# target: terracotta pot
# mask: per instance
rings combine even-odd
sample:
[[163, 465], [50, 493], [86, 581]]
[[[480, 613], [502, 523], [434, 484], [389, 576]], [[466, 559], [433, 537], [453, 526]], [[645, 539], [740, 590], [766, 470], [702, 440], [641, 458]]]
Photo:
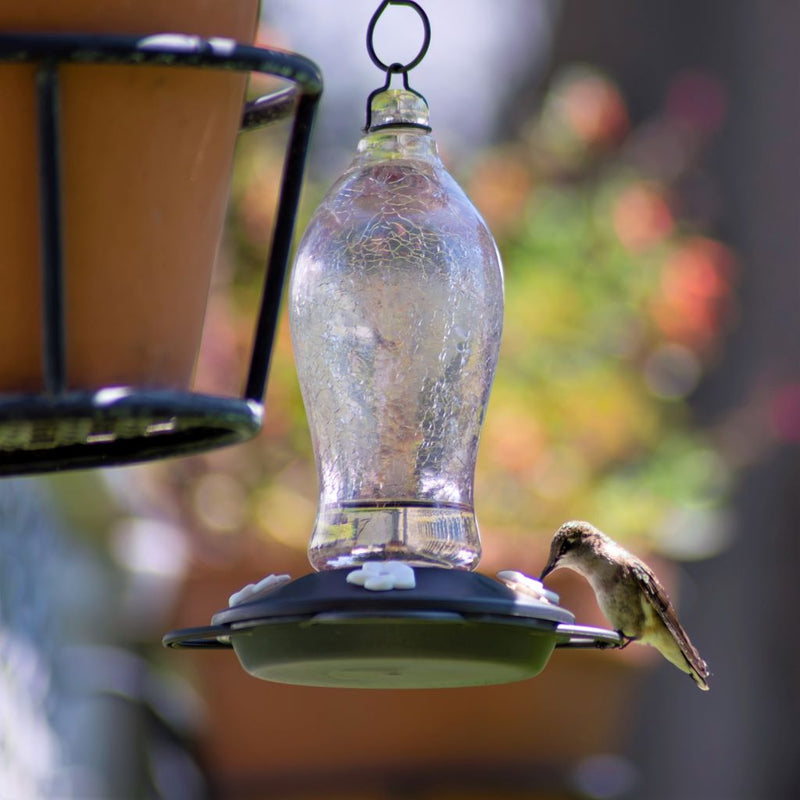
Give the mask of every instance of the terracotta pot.
[[[64, 65], [61, 69], [62, 143], [67, 379], [70, 390], [119, 385], [179, 389], [189, 387], [199, 344], [211, 273], [224, 221], [232, 162], [247, 77], [246, 73], [159, 67]], [[39, 226], [34, 84], [36, 67], [31, 64], [0, 65], [0, 303], [0, 393], [42, 390]], [[260, 0], [27, 0], [23, 4], [1, 0], [0, 30], [137, 34], [173, 32], [254, 41]]]

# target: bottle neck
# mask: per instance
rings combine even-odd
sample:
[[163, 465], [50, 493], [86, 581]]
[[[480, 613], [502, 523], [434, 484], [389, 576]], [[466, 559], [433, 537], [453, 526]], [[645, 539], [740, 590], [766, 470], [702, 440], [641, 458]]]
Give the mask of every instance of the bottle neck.
[[369, 128], [359, 143], [357, 160], [378, 158], [385, 160], [405, 158], [438, 159], [438, 153], [435, 141], [431, 134], [427, 104], [422, 96], [408, 89], [387, 89], [373, 93], [370, 100]]

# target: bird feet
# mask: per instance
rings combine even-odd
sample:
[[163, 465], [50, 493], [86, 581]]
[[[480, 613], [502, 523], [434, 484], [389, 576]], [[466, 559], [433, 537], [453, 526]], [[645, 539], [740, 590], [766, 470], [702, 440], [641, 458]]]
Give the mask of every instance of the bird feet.
[[617, 630], [616, 633], [620, 636], [622, 640], [622, 644], [618, 645], [618, 649], [623, 649], [627, 647], [632, 642], [636, 641], [637, 637], [631, 636], [626, 635], [622, 630]]

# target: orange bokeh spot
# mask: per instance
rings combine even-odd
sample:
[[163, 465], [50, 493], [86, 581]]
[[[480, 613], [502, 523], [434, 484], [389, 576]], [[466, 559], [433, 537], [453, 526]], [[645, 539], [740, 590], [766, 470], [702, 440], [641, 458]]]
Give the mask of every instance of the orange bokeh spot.
[[608, 80], [600, 75], [588, 75], [574, 79], [565, 87], [559, 101], [562, 117], [575, 135], [585, 143], [596, 146], [606, 146], [617, 142], [627, 130], [629, 121], [626, 106], [617, 88]]
[[614, 230], [623, 246], [630, 251], [639, 252], [648, 248], [661, 241], [671, 233], [674, 227], [674, 221], [671, 211], [662, 191], [656, 185], [639, 182], [629, 186], [619, 195], [613, 209], [612, 216]]
[[653, 316], [660, 330], [669, 338], [679, 341], [697, 349], [709, 345], [716, 336], [728, 305], [733, 268], [733, 258], [729, 250], [720, 243], [700, 237], [695, 237], [682, 246], [668, 259], [663, 269], [659, 296], [652, 306]]

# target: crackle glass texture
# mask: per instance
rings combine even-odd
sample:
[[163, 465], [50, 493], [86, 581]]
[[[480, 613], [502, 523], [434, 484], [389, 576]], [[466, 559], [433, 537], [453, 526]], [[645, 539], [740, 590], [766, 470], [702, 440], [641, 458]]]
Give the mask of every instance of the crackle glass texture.
[[439, 160], [433, 138], [428, 132], [410, 127], [393, 127], [367, 133], [359, 144], [357, 156], [317, 209], [299, 246], [291, 282], [290, 318], [299, 378], [311, 430], [320, 484], [319, 509], [308, 553], [315, 569], [344, 567], [376, 559], [401, 559], [415, 563], [474, 569], [480, 557], [480, 538], [473, 508], [473, 481], [480, 429], [494, 373], [501, 338], [503, 307], [502, 271], [495, 243], [483, 220]]

